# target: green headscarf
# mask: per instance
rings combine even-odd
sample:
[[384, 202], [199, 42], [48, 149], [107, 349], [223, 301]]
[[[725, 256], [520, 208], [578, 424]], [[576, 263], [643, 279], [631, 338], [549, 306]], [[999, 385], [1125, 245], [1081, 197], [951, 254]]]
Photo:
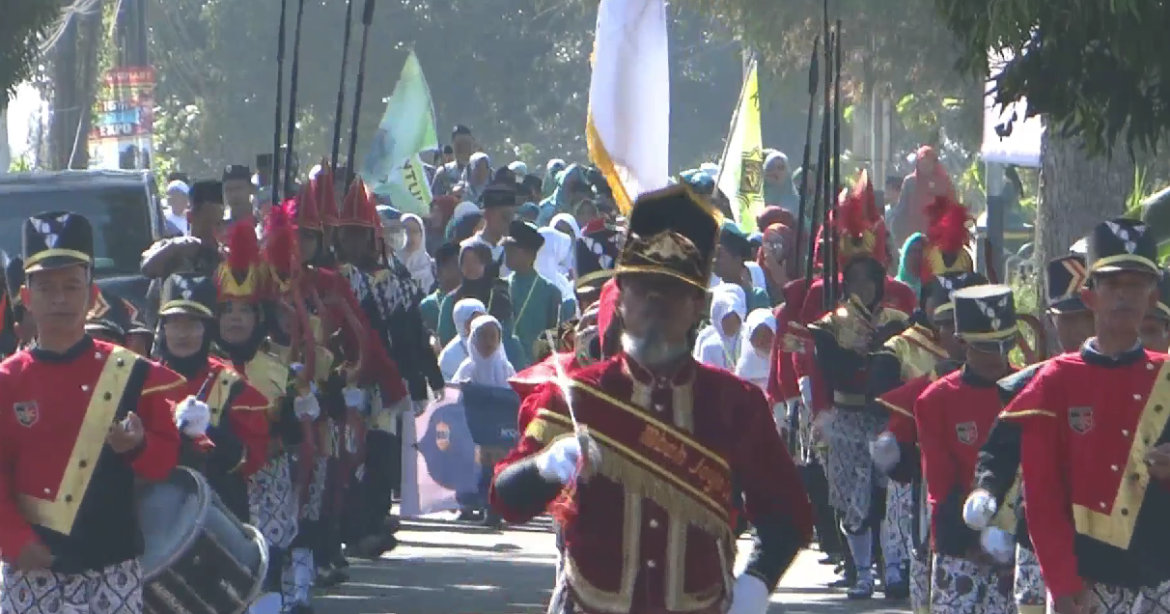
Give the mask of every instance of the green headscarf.
[[896, 279], [904, 283], [914, 291], [915, 295], [919, 295], [921, 291], [921, 280], [919, 271], [911, 271], [908, 267], [908, 256], [913, 246], [918, 242], [926, 243], [926, 237], [922, 232], [917, 232], [908, 237], [902, 246], [900, 255], [898, 271]]

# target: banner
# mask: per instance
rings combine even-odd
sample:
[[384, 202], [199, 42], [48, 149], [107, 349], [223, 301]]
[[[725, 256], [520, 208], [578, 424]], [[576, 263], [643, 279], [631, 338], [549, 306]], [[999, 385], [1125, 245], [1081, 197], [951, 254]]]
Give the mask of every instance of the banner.
[[404, 420], [402, 494], [400, 512], [403, 518], [412, 518], [443, 511], [456, 510], [465, 505], [480, 503], [487, 494], [481, 490], [484, 449], [494, 452], [514, 446], [520, 436], [516, 429], [520, 399], [513, 390], [470, 384], [448, 384], [439, 399], [432, 401], [414, 420]]
[[391, 204], [402, 212], [428, 215], [431, 199], [430, 187], [423, 165], [417, 154], [422, 151], [437, 148], [438, 144], [432, 100], [419, 60], [412, 49], [393, 91], [387, 102], [386, 110], [372, 142], [370, 151], [364, 158], [360, 174], [367, 185], [378, 195], [389, 198]]
[[155, 73], [153, 67], [147, 66], [119, 67], [107, 71], [95, 100], [95, 115], [91, 132], [88, 139], [90, 167], [108, 169], [147, 169], [151, 166], [153, 127]]
[[737, 108], [733, 116], [716, 184], [732, 204], [732, 211], [736, 222], [743, 231], [749, 233], [755, 231], [755, 217], [764, 209], [763, 186], [763, 152], [758, 88], [757, 63], [753, 57], [745, 77]]

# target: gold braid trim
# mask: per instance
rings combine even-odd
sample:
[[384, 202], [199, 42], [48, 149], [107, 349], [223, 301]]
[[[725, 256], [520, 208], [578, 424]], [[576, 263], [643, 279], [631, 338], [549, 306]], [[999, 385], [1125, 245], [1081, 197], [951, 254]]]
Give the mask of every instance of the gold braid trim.
[[[730, 534], [729, 519], [716, 513], [673, 484], [670, 480], [632, 460], [613, 446], [614, 440], [592, 429], [589, 432], [601, 450], [601, 461], [597, 471], [600, 475], [620, 484], [632, 493], [652, 500], [666, 510], [674, 520], [688, 523], [709, 533], [718, 539], [727, 539]], [[559, 439], [574, 436], [571, 428], [538, 416], [530, 423], [525, 432], [525, 436], [534, 438], [546, 448]]]

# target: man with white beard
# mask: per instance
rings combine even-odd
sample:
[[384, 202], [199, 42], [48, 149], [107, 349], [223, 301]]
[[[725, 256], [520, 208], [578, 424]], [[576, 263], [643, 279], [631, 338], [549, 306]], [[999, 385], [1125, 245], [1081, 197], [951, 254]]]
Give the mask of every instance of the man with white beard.
[[[525, 522], [548, 509], [555, 517], [564, 544], [549, 612], [561, 614], [594, 612], [740, 614], [764, 614], [778, 580], [812, 536], [812, 518], [808, 499], [760, 389], [724, 371], [697, 363], [690, 355], [696, 329], [706, 309], [706, 292], [720, 226], [719, 213], [683, 185], [640, 196], [629, 217], [629, 235], [616, 265], [617, 301], [623, 328], [620, 353], [542, 384], [524, 400], [519, 417], [520, 442], [496, 468], [490, 499], [493, 507], [508, 522]], [[735, 560], [734, 526], [742, 513], [756, 528], [755, 544], [747, 567], [737, 579], [730, 574]], [[745, 503], [742, 508], [734, 503], [741, 492]]]

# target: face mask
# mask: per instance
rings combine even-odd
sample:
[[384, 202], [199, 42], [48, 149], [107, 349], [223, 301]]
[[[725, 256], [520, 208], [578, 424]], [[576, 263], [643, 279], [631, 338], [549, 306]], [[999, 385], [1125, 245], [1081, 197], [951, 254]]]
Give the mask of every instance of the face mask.
[[387, 239], [388, 243], [393, 250], [397, 252], [405, 248], [407, 240], [406, 235], [404, 231], [392, 231], [388, 233]]

